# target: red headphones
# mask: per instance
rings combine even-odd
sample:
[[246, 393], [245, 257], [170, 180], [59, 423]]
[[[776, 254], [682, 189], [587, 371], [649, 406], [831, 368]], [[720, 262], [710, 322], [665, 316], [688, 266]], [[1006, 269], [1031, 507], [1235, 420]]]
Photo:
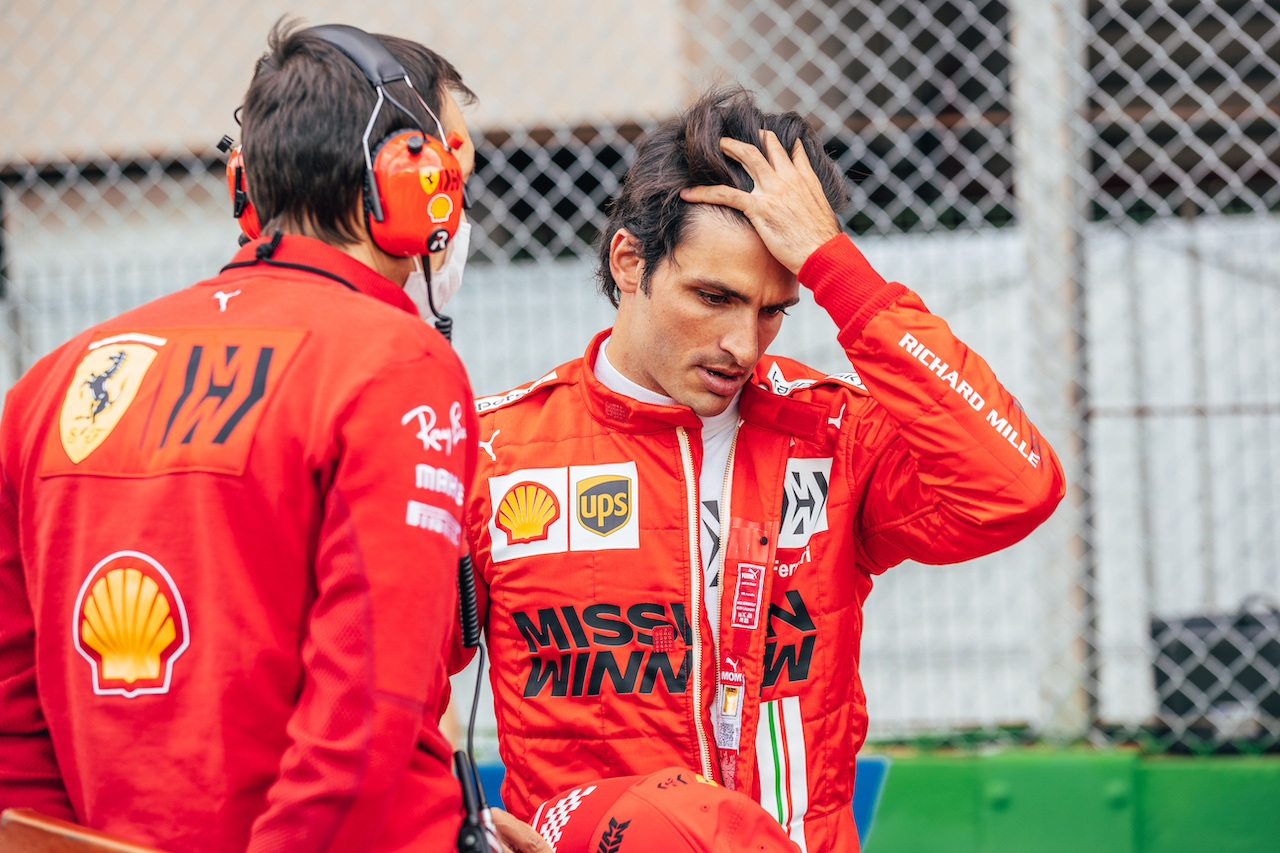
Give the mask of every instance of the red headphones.
[[[342, 52], [358, 66], [378, 95], [362, 139], [366, 170], [363, 194], [366, 225], [375, 245], [389, 254], [404, 257], [443, 251], [459, 227], [464, 201], [462, 170], [453, 151], [464, 142], [458, 133], [445, 134], [438, 117], [420, 97], [403, 66], [379, 40], [362, 30], [344, 25], [315, 26], [311, 31]], [[227, 178], [235, 215], [246, 237], [256, 240], [261, 234], [261, 225], [245, 189], [243, 150], [237, 146], [227, 161]], [[385, 101], [389, 101], [418, 127], [394, 131], [371, 151], [368, 137]], [[434, 119], [439, 136], [432, 136], [405, 107], [386, 91], [386, 83], [402, 81], [411, 89], [424, 110]]]

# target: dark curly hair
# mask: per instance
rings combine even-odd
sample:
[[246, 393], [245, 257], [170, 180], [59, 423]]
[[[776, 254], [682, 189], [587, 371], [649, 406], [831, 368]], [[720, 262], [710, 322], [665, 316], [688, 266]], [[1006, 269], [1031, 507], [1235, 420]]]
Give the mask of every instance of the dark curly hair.
[[[623, 227], [636, 238], [644, 264], [641, 288], [647, 295], [652, 275], [662, 261], [671, 256], [684, 237], [693, 205], [679, 198], [682, 188], [705, 185], [726, 185], [749, 191], [755, 186], [743, 166], [720, 151], [719, 140], [727, 136], [762, 147], [760, 130], [773, 130], [788, 153], [799, 139], [834, 211], [840, 211], [850, 201], [839, 169], [823, 148], [817, 133], [796, 112], [764, 113], [752, 93], [739, 86], [711, 90], [676, 118], [664, 123], [639, 145], [635, 161], [626, 176], [620, 193], [612, 203], [598, 246], [597, 278], [599, 290], [616, 307], [619, 303], [619, 289], [610, 270], [610, 245], [615, 234]], [[716, 207], [721, 214], [747, 223], [745, 215], [733, 208]]]

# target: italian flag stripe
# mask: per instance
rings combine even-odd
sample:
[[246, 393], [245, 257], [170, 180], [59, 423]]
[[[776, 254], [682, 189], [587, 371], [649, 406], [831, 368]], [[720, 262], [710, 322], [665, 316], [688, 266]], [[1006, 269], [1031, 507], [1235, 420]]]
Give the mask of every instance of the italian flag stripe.
[[761, 719], [756, 739], [757, 772], [760, 785], [761, 805], [775, 817], [801, 849], [807, 853], [803, 824], [808, 805], [806, 753], [802, 721], [798, 697], [787, 697], [782, 700], [761, 703]]

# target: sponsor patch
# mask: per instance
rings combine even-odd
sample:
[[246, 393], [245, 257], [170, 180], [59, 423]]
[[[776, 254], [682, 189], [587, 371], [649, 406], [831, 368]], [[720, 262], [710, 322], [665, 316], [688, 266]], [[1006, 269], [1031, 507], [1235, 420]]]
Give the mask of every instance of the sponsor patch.
[[573, 508], [574, 523], [570, 528], [570, 551], [632, 549], [639, 547], [638, 498], [638, 476], [636, 462], [584, 466], [570, 466], [569, 471], [571, 490], [575, 500]]
[[219, 309], [220, 313], [225, 313], [227, 306], [229, 300], [234, 297], [240, 295], [242, 291], [238, 289], [237, 290], [227, 293], [220, 290], [214, 293], [212, 298], [217, 299], [219, 303]]
[[775, 698], [778, 694], [771, 692], [776, 686], [794, 693], [794, 686], [808, 680], [817, 637], [817, 628], [798, 589], [788, 589], [780, 598], [776, 596], [768, 608], [768, 635], [765, 642], [763, 674], [763, 684], [766, 698]]
[[280, 379], [308, 333], [302, 329], [212, 328], [187, 327], [119, 334], [93, 342], [73, 377], [64, 400], [58, 437], [51, 435], [41, 460], [42, 476], [70, 474], [140, 476], [192, 470], [242, 474], [256, 431]]
[[632, 479], [611, 475], [603, 475], [576, 482], [577, 510], [577, 521], [584, 529], [603, 537], [608, 536], [624, 526], [630, 517]]
[[774, 393], [783, 396], [789, 396], [793, 391], [809, 387], [815, 384], [815, 380], [807, 379], [798, 379], [791, 381], [786, 380], [778, 363], [774, 361], [766, 374]]
[[512, 486], [501, 499], [495, 511], [497, 527], [507, 534], [509, 543], [518, 544], [547, 540], [550, 525], [560, 518], [561, 512], [559, 502], [551, 491], [539, 483], [525, 481]]
[[442, 535], [454, 545], [460, 544], [461, 538], [461, 526], [451, 513], [438, 507], [409, 499], [407, 504], [406, 523], [411, 526], [428, 530]]
[[419, 181], [424, 193], [428, 195], [435, 193], [440, 184], [441, 168], [434, 166], [423, 166], [419, 168]]
[[837, 381], [851, 386], [861, 391], [866, 392], [866, 388], [856, 371], [851, 370], [849, 372], [829, 375], [824, 379]]
[[170, 689], [173, 665], [189, 645], [189, 629], [185, 606], [169, 573], [152, 557], [136, 551], [118, 551], [104, 558], [88, 573], [77, 595], [72, 623], [74, 648], [90, 664], [94, 691], [97, 695], [118, 695], [129, 698], [140, 695], [166, 693]]
[[493, 433], [488, 441], [478, 440], [477, 445], [488, 454], [493, 462], [496, 462], [496, 453], [493, 446], [494, 442], [499, 434], [501, 433], [501, 429], [497, 429]]
[[781, 396], [789, 396], [792, 392], [822, 383], [835, 382], [849, 386], [865, 394], [869, 393], [856, 371], [851, 368], [848, 372], [827, 375], [819, 380], [808, 379], [804, 378], [788, 381], [782, 372], [780, 365], [775, 361], [767, 372], [767, 378], [774, 393]]
[[[659, 690], [673, 696], [686, 692], [692, 660], [691, 634], [684, 602], [628, 602], [624, 604], [592, 599], [590, 604], [550, 606], [511, 613], [512, 624], [524, 640], [529, 654], [523, 697], [599, 696], [604, 692], [649, 695]], [[659, 636], [673, 631], [669, 640]]]
[[415, 466], [415, 484], [417, 488], [442, 494], [452, 499], [457, 506], [462, 506], [465, 492], [464, 486], [460, 479], [449, 470], [420, 463]]
[[428, 251], [432, 253], [442, 251], [448, 246], [450, 235], [446, 228], [440, 227], [431, 232], [428, 237], [427, 244]]
[[536, 389], [541, 385], [558, 378], [555, 370], [540, 378], [525, 388], [516, 389], [504, 394], [478, 398], [474, 402], [476, 413], [482, 413], [512, 403], [522, 398]]
[[419, 405], [405, 413], [401, 419], [401, 425], [408, 425], [415, 421], [418, 428], [416, 435], [422, 442], [424, 450], [442, 452], [450, 456], [453, 448], [461, 444], [467, 438], [467, 432], [462, 423], [463, 414], [461, 403], [456, 400], [450, 405], [448, 426], [438, 420], [437, 414], [430, 405]]
[[737, 628], [754, 629], [758, 626], [763, 582], [765, 567], [748, 563], [740, 563], [738, 569], [737, 584], [733, 601], [731, 617], [731, 626]]
[[65, 395], [60, 415], [59, 434], [64, 451], [73, 464], [78, 464], [97, 448], [110, 434], [138, 395], [142, 381], [166, 340], [147, 336], [158, 343], [129, 342], [129, 336], [117, 335], [113, 344], [109, 340], [90, 345], [89, 351], [75, 369], [71, 383]]
[[492, 559], [496, 562], [530, 556], [566, 552], [569, 546], [569, 522], [563, 508], [570, 506], [568, 467], [519, 470], [507, 475], [491, 477], [488, 483], [493, 514], [489, 520]]
[[538, 469], [524, 469], [489, 479], [489, 492], [494, 512], [489, 522], [492, 559], [496, 562], [529, 556], [577, 551], [632, 549], [639, 548], [639, 493], [636, 463], [625, 463]]
[[788, 460], [785, 478], [781, 528], [778, 541], [778, 548], [802, 548], [807, 545], [813, 533], [828, 530], [827, 507], [832, 457], [820, 458], [792, 458]]
[[428, 216], [433, 222], [440, 223], [448, 220], [453, 211], [453, 201], [447, 194], [441, 193], [430, 199], [428, 206]]

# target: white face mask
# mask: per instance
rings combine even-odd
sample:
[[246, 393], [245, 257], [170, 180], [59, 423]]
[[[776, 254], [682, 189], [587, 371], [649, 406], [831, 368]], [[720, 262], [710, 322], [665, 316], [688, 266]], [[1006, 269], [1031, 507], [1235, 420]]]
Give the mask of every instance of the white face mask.
[[[471, 226], [470, 222], [462, 222], [446, 249], [443, 263], [440, 269], [432, 272], [430, 284], [432, 301], [437, 312], [442, 311], [444, 307], [460, 288], [468, 252]], [[428, 299], [426, 276], [420, 266], [420, 259], [414, 258], [419, 267], [410, 273], [404, 285], [404, 291], [414, 303], [420, 316], [425, 320], [434, 319]]]

